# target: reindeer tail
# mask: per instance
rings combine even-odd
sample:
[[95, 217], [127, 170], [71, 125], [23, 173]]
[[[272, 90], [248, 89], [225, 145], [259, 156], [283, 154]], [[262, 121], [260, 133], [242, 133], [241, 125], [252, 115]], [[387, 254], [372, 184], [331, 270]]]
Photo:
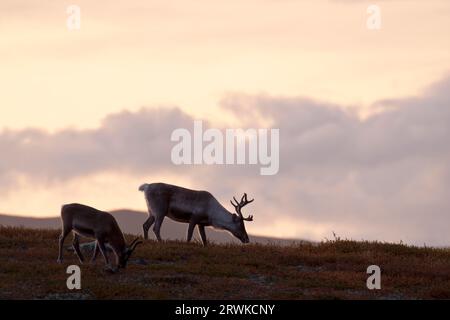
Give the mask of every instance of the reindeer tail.
[[148, 185], [146, 182], [145, 184], [143, 184], [139, 187], [139, 191], [140, 191], [144, 192], [146, 189]]

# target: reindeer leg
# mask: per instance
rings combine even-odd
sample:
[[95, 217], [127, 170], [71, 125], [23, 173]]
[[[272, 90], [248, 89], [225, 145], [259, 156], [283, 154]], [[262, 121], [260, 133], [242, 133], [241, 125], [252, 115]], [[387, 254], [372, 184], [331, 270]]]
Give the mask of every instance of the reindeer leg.
[[83, 255], [82, 254], [79, 245], [79, 238], [78, 234], [74, 233], [73, 242], [73, 247], [78, 257], [81, 264], [83, 263], [84, 259]]
[[153, 230], [156, 236], [158, 241], [161, 242], [162, 240], [160, 234], [161, 225], [164, 219], [164, 216], [157, 216], [156, 219], [155, 224]]
[[205, 226], [203, 225], [198, 225], [198, 230], [202, 240], [203, 245], [206, 246], [207, 246], [207, 240], [205, 230]]
[[155, 217], [152, 215], [150, 215], [148, 219], [147, 219], [143, 225], [144, 237], [144, 239], [148, 239], [148, 232], [150, 228], [153, 224], [155, 220]]
[[189, 223], [188, 231], [187, 236], [187, 242], [190, 242], [192, 238], [194, 227], [195, 229], [196, 223], [196, 222], [192, 220]]
[[109, 257], [108, 259], [108, 257], [106, 248], [104, 242], [101, 240], [97, 240], [97, 245], [98, 245], [101, 252], [104, 258], [106, 264], [110, 267]]
[[[164, 219], [169, 209], [168, 204], [168, 200], [164, 197], [158, 197], [152, 198], [151, 203], [149, 200], [147, 195], [147, 203], [149, 215], [149, 219], [145, 223], [150, 222], [154, 220], [153, 230], [155, 234], [158, 241], [160, 242], [162, 241], [160, 233], [161, 226]], [[151, 217], [152, 216], [155, 218], [151, 219]], [[149, 226], [150, 229], [150, 223]]]
[[63, 226], [63, 229], [61, 234], [59, 238], [59, 253], [57, 261], [58, 263], [62, 263], [63, 259], [63, 247], [64, 241], [66, 237], [70, 232], [71, 230], [71, 228]]
[[94, 248], [94, 250], [93, 255], [91, 259], [91, 263], [94, 263], [97, 257], [99, 250], [98, 241], [96, 241]]

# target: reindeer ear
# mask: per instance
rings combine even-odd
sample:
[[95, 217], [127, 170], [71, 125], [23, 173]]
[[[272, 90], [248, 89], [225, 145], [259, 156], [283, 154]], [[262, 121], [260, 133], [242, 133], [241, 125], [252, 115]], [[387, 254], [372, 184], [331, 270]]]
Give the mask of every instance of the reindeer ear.
[[233, 222], [235, 222], [241, 219], [240, 218], [238, 215], [234, 214], [232, 214], [232, 218]]

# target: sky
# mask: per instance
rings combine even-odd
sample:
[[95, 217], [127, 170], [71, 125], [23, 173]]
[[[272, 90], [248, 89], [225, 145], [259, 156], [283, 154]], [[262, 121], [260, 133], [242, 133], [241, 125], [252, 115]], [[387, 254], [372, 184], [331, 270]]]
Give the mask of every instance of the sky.
[[[344, 238], [392, 241], [423, 245], [449, 245], [450, 198], [450, 104], [450, 3], [446, 1], [297, 1], [293, 0], [205, 1], [89, 1], [39, 1], [3, 0], [0, 4], [0, 212], [24, 216], [57, 216], [62, 203], [82, 202], [104, 210], [123, 208], [146, 210], [145, 201], [136, 188], [144, 182], [161, 181], [210, 191], [226, 206], [231, 197], [246, 192], [257, 200], [247, 207], [255, 219], [246, 226], [251, 234], [319, 240], [331, 238], [333, 232]], [[255, 166], [175, 166], [171, 161], [171, 132], [177, 128], [192, 128], [194, 120], [202, 120], [208, 128], [280, 128], [280, 170], [276, 176], [261, 176]], [[81, 9], [80, 30], [68, 30], [66, 8], [73, 3]], [[380, 7], [381, 29], [367, 29], [368, 7], [372, 3]]]

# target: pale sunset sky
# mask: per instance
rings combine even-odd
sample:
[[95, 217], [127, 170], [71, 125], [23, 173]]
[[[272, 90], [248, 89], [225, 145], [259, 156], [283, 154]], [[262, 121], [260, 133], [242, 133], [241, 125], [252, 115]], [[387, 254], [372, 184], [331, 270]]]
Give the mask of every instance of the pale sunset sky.
[[[401, 241], [415, 244], [450, 245], [450, 42], [450, 2], [443, 0], [351, 1], [254, 0], [242, 1], [181, 0], [175, 1], [71, 1], [1, 0], [0, 5], [0, 213], [38, 217], [57, 216], [62, 203], [80, 202], [105, 210], [124, 208], [146, 210], [143, 195], [136, 190], [141, 183], [161, 181], [211, 191], [226, 207], [231, 196], [246, 192], [256, 199], [250, 210], [256, 220], [246, 226], [250, 234], [318, 240], [332, 237], [333, 231], [343, 237], [372, 240]], [[170, 160], [170, 133], [177, 127], [191, 128], [195, 119], [204, 120], [211, 128], [258, 128], [268, 124], [280, 130], [280, 174], [261, 178], [258, 170], [219, 166], [206, 167], [174, 166]], [[373, 3], [381, 9], [381, 30], [369, 30], [366, 25], [367, 9]], [[67, 6], [74, 4], [81, 8], [81, 29], [67, 29]]]

